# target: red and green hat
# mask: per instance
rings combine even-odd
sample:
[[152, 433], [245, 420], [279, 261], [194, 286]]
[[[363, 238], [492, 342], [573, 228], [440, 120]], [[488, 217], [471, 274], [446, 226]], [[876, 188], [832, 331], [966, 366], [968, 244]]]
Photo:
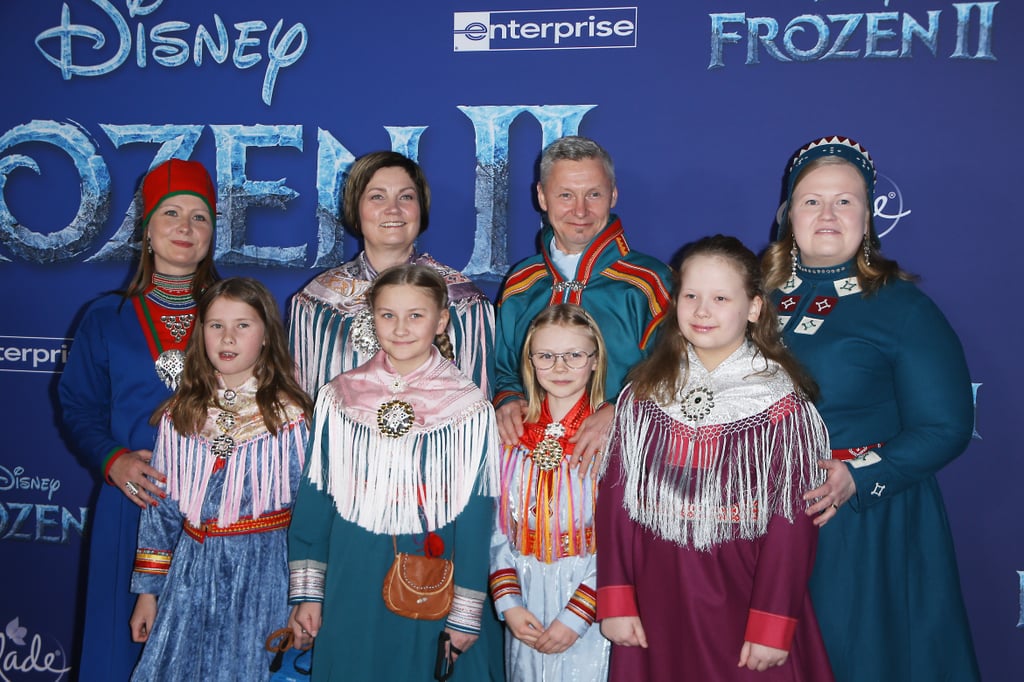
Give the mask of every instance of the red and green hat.
[[171, 159], [154, 168], [146, 175], [142, 185], [143, 207], [143, 224], [147, 224], [152, 214], [160, 203], [169, 196], [181, 194], [190, 194], [198, 197], [206, 203], [211, 215], [211, 221], [215, 226], [216, 214], [216, 192], [211, 179], [204, 166], [196, 161]]

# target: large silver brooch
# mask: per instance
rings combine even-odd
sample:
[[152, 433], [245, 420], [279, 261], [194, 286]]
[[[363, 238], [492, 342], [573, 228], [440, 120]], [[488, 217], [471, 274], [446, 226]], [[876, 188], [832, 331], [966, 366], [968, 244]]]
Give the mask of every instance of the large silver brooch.
[[372, 311], [366, 307], [355, 315], [351, 328], [351, 334], [355, 347], [359, 350], [369, 355], [375, 354], [380, 348], [375, 328]]
[[681, 404], [681, 409], [684, 416], [689, 420], [695, 422], [709, 415], [714, 407], [714, 395], [712, 391], [705, 387], [697, 387], [688, 392], [684, 397]]
[[185, 355], [181, 350], [175, 349], [171, 349], [162, 352], [157, 358], [155, 362], [155, 369], [158, 376], [161, 380], [169, 389], [173, 391], [177, 388], [180, 376], [185, 364]]
[[551, 423], [545, 429], [545, 436], [534, 449], [531, 455], [535, 465], [542, 471], [551, 471], [559, 466], [564, 456], [564, 450], [558, 439], [565, 435], [565, 427], [560, 423]]
[[414, 411], [412, 406], [407, 402], [399, 400], [391, 400], [380, 405], [377, 412], [377, 424], [380, 431], [383, 435], [393, 438], [397, 438], [409, 432], [414, 422]]

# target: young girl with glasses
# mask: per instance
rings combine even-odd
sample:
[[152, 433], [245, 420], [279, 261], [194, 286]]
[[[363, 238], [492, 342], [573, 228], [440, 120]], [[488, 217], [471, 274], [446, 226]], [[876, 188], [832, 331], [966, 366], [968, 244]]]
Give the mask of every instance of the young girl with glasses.
[[571, 462], [574, 445], [571, 441], [581, 423], [602, 404], [607, 355], [602, 336], [593, 319], [579, 305], [559, 304], [544, 309], [529, 325], [520, 362], [528, 403], [523, 435], [516, 446], [505, 447], [501, 460], [501, 491], [492, 544], [490, 585], [496, 608], [506, 622], [506, 674], [509, 682], [606, 679], [609, 644], [593, 624], [596, 616], [596, 569], [594, 523], [596, 478], [580, 474]]

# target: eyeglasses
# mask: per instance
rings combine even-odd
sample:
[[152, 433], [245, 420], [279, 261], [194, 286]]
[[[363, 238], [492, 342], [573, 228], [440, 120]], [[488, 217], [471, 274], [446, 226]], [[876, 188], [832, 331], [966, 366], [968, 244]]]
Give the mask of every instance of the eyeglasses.
[[597, 350], [588, 353], [581, 351], [572, 351], [560, 353], [549, 353], [545, 352], [537, 353], [531, 353], [529, 357], [535, 369], [545, 371], [554, 368], [557, 360], [561, 359], [568, 369], [577, 370], [584, 368], [587, 364], [596, 354]]

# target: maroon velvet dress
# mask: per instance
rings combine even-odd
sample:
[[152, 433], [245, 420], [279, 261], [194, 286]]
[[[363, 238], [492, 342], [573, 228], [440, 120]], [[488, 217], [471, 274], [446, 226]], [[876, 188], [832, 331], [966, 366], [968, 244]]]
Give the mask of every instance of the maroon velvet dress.
[[[815, 461], [828, 455], [827, 435], [813, 406], [797, 396], [784, 372], [764, 375], [765, 362], [746, 345], [709, 373], [691, 351], [688, 383], [669, 406], [636, 399], [628, 387], [619, 402], [609, 455], [609, 467], [598, 494], [598, 620], [616, 616], [639, 616], [649, 648], [613, 646], [609, 680], [627, 682], [729, 681], [734, 680], [829, 682], [833, 679], [806, 585], [813, 565], [818, 532], [804, 512], [803, 494], [822, 478]], [[737, 666], [744, 640], [790, 651], [786, 662], [761, 673]]]

